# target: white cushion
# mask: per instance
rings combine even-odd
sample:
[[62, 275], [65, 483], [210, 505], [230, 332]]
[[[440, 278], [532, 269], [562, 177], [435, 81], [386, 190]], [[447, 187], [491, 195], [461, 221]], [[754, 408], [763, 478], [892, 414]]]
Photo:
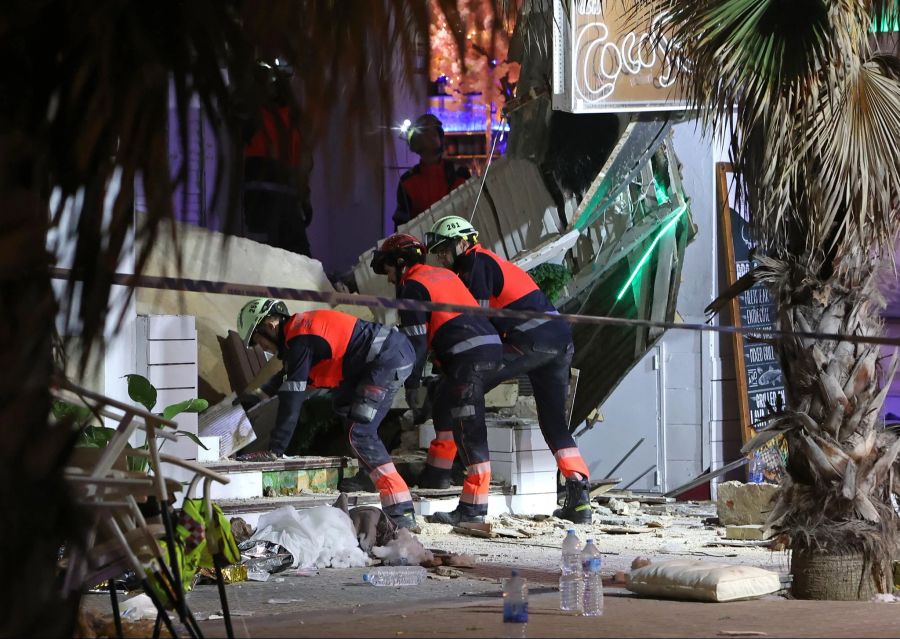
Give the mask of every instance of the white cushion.
[[696, 560], [672, 560], [651, 564], [633, 571], [626, 576], [626, 588], [638, 594], [677, 599], [716, 602], [731, 601], [757, 597], [778, 591], [781, 587], [779, 574], [756, 567], [715, 563]]

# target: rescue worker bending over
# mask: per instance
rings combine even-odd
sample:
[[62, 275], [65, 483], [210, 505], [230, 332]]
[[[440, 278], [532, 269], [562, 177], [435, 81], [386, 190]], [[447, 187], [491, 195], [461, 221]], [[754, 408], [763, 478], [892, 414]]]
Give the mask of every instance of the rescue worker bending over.
[[239, 313], [237, 327], [245, 345], [258, 345], [266, 351], [277, 355], [284, 363], [284, 379], [278, 391], [279, 402], [278, 411], [268, 450], [239, 457], [243, 461], [263, 461], [280, 458], [288, 446], [299, 418], [307, 386], [337, 389], [333, 408], [348, 421], [350, 444], [379, 491], [383, 511], [399, 526], [418, 532], [409, 488], [397, 471], [377, 431], [381, 422], [391, 407], [393, 397], [413, 370], [415, 352], [409, 340], [397, 330], [334, 310], [317, 310], [291, 315], [282, 301], [266, 298], [258, 298], [246, 304]]
[[[419, 487], [449, 486], [450, 472], [457, 449], [467, 470], [458, 507], [452, 512], [435, 513], [429, 520], [438, 523], [482, 522], [487, 513], [490, 478], [490, 467], [485, 420], [484, 386], [486, 377], [494, 372], [502, 356], [502, 342], [490, 322], [485, 317], [442, 311], [412, 311], [400, 310], [400, 330], [410, 337], [415, 349], [416, 362], [413, 372], [405, 381], [407, 402], [415, 411], [425, 402], [425, 390], [421, 385], [421, 377], [428, 348], [432, 348], [442, 376], [435, 390], [433, 413], [436, 436], [430, 447], [426, 467], [419, 481]], [[375, 273], [387, 275], [390, 282], [397, 286], [397, 298], [453, 304], [475, 305], [475, 300], [457, 276], [449, 270], [424, 264], [426, 248], [417, 238], [406, 234], [393, 234], [374, 253], [371, 265]]]
[[[566, 414], [570, 369], [574, 349], [570, 327], [565, 321], [545, 319], [522, 319], [491, 317], [492, 322], [504, 342], [503, 366], [486, 382], [486, 391], [508, 379], [527, 374], [532, 384], [541, 431], [566, 481], [566, 495], [563, 507], [554, 512], [555, 516], [579, 523], [590, 523], [592, 514], [589, 497], [589, 471], [568, 428]], [[479, 234], [466, 219], [458, 216], [448, 216], [436, 221], [426, 239], [429, 251], [435, 254], [441, 264], [457, 273], [480, 305], [484, 307], [557, 313], [556, 309], [525, 271], [483, 247], [477, 240]]]

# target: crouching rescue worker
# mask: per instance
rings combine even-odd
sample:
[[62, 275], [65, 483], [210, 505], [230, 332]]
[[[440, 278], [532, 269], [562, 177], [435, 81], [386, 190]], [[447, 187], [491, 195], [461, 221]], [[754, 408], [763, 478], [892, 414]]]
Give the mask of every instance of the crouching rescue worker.
[[[589, 498], [589, 471], [568, 428], [566, 413], [570, 371], [574, 349], [570, 327], [565, 321], [538, 318], [530, 319], [491, 317], [492, 322], [504, 342], [503, 366], [486, 382], [487, 391], [505, 380], [527, 374], [533, 388], [539, 423], [544, 438], [555, 457], [559, 468], [566, 480], [566, 494], [564, 506], [553, 515], [578, 523], [590, 523], [592, 514]], [[437, 221], [426, 236], [427, 249], [437, 256], [439, 263], [457, 273], [482, 307], [557, 313], [556, 309], [525, 271], [483, 247], [478, 241], [478, 233], [466, 219], [458, 216], [448, 216]]]
[[[438, 523], [482, 522], [487, 513], [490, 478], [490, 467], [485, 420], [485, 381], [498, 367], [502, 354], [501, 341], [491, 323], [484, 317], [444, 311], [416, 311], [400, 310], [400, 330], [410, 338], [416, 353], [416, 364], [405, 385], [408, 405], [415, 410], [424, 403], [425, 391], [420, 382], [428, 348], [432, 348], [442, 376], [434, 392], [433, 415], [436, 436], [429, 449], [426, 467], [418, 483], [420, 487], [449, 487], [451, 467], [458, 449], [467, 472], [458, 507], [452, 512], [435, 513], [429, 520]], [[387, 238], [373, 256], [371, 266], [376, 273], [385, 275], [397, 286], [397, 298], [474, 306], [475, 300], [458, 277], [448, 269], [425, 265], [426, 247], [415, 237], [405, 234], [394, 234]]]
[[379, 324], [362, 320], [348, 314], [331, 310], [316, 310], [291, 315], [282, 301], [269, 298], [258, 298], [246, 304], [239, 313], [237, 327], [245, 345], [258, 345], [270, 353], [277, 354], [284, 363], [283, 383], [278, 390], [279, 403], [275, 426], [271, 435], [269, 450], [238, 457], [246, 461], [265, 461], [282, 456], [290, 441], [299, 418], [307, 387], [338, 389], [333, 408], [348, 421], [350, 444], [378, 490], [383, 510], [399, 526], [418, 532], [409, 488], [397, 471], [377, 431], [381, 422], [391, 407], [393, 397], [413, 370], [415, 355], [412, 344], [402, 333]]

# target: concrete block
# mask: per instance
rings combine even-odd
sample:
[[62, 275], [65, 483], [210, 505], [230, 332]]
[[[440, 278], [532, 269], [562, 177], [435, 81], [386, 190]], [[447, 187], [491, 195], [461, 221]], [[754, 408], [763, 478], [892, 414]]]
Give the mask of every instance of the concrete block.
[[516, 495], [492, 495], [489, 502], [489, 514], [497, 515], [506, 513], [520, 515], [535, 515], [539, 514], [550, 515], [558, 506], [556, 492], [548, 493]]
[[[550, 515], [558, 507], [556, 493], [551, 493], [520, 495], [511, 495], [493, 494], [489, 496], [488, 515], [493, 516], [504, 514], [535, 515], [540, 514]], [[423, 517], [439, 512], [448, 512], [454, 510], [458, 504], [458, 498], [438, 499], [429, 500], [425, 499], [414, 502], [416, 514]]]
[[778, 489], [775, 484], [746, 484], [736, 481], [723, 482], [717, 486], [717, 508], [721, 525], [735, 525], [764, 524], [772, 507], [772, 503]]
[[513, 453], [518, 472], [556, 471], [557, 467], [556, 459], [549, 449], [545, 448], [537, 450], [518, 450]]
[[156, 364], [148, 366], [148, 379], [157, 389], [182, 388], [196, 389], [198, 384], [197, 363], [189, 363], [187, 364]]
[[506, 453], [510, 453], [514, 450], [513, 443], [513, 431], [511, 427], [494, 425], [489, 423], [487, 427], [488, 450], [493, 454], [495, 452]]
[[437, 512], [448, 512], [454, 510], [458, 504], [458, 498], [453, 498], [449, 499], [424, 499], [414, 502], [414, 507], [417, 515], [425, 517], [433, 514]]
[[516, 426], [513, 430], [514, 441], [513, 443], [515, 451], [525, 451], [548, 450], [547, 444], [537, 423], [529, 422], [520, 427]]
[[490, 391], [485, 394], [485, 403], [487, 408], [509, 408], [515, 406], [518, 399], [519, 391], [518, 381], [512, 380], [500, 384]]
[[157, 403], [154, 409], [155, 412], [161, 412], [168, 406], [180, 402], [197, 397], [197, 391], [195, 387], [190, 388], [158, 389], [157, 398]]
[[147, 340], [147, 364], [151, 365], [160, 364], [177, 364], [196, 363], [197, 359], [197, 346], [196, 339], [181, 339], [177, 340]]
[[[319, 262], [304, 256], [258, 243], [246, 238], [229, 237], [196, 225], [179, 222], [175, 224], [179, 239], [181, 263], [177, 273], [186, 278], [232, 282], [264, 282], [268, 285], [325, 291], [334, 290]], [[155, 289], [135, 289], [136, 311], [141, 314], [187, 314], [195, 316], [194, 334], [188, 336], [196, 339], [199, 374], [203, 381], [201, 388], [210, 388], [208, 398], [231, 391], [218, 339], [227, 335], [229, 329], [233, 330], [236, 316], [249, 297], [241, 295], [226, 295], [202, 292], [166, 291]], [[145, 275], [170, 276], [176, 272], [176, 255], [167, 242], [157, 242], [152, 246], [137, 247], [149, 250], [149, 258], [144, 270]], [[366, 319], [372, 319], [371, 310], [358, 306], [342, 306], [338, 309]], [[289, 311], [294, 313], [321, 306], [307, 302], [286, 301]], [[181, 339], [178, 333], [168, 333], [165, 339]], [[227, 255], [229, 259], [209, 259], [220, 254]], [[388, 287], [387, 278], [379, 277]], [[169, 232], [168, 227], [160, 232]]]
[[536, 420], [523, 420], [509, 421], [487, 420], [488, 447], [491, 452], [509, 452], [517, 450], [538, 450], [547, 449], [547, 445], [541, 433], [540, 428]]
[[211, 499], [216, 500], [262, 497], [262, 492], [263, 484], [261, 471], [231, 473], [227, 474], [230, 480], [230, 484], [224, 485], [215, 482], [211, 482]]
[[[177, 415], [172, 419], [177, 425], [179, 430], [190, 432], [196, 435], [198, 432], [199, 414], [191, 412], [185, 412]], [[159, 405], [157, 408], [161, 408]]]
[[198, 447], [197, 456], [197, 462], [214, 462], [220, 460], [220, 438], [217, 436], [205, 436], [199, 438], [206, 448]]
[[760, 525], [730, 525], [726, 527], [725, 539], [734, 540], [751, 540], [755, 541], [768, 539], [771, 535], [771, 530]]
[[515, 464], [512, 460], [502, 461], [496, 459], [492, 459], [491, 464], [492, 480], [504, 483], [508, 485], [512, 485], [515, 474]]
[[148, 319], [148, 331], [147, 335], [149, 340], [188, 339], [196, 339], [197, 334], [196, 329], [195, 317], [192, 315], [150, 315]]
[[514, 474], [511, 480], [511, 484], [516, 487], [516, 494], [535, 494], [555, 492], [556, 484], [556, 472], [555, 471], [527, 472], [518, 472]]

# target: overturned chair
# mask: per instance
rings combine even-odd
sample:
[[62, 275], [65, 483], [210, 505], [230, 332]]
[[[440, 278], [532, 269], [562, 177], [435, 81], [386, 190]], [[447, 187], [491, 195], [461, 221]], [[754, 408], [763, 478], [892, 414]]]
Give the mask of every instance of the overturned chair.
[[[222, 531], [209, 497], [212, 481], [227, 484], [229, 479], [193, 462], [159, 453], [158, 440], [176, 438], [164, 428], [176, 429], [176, 424], [159, 416], [82, 388], [67, 380], [58, 380], [53, 392], [56, 399], [68, 402], [75, 400], [87, 407], [97, 418], [105, 417], [119, 423], [105, 448], [76, 448], [64, 472], [64, 477], [78, 505], [87, 510], [91, 524], [84, 538], [67, 544], [66, 555], [61, 561], [64, 594], [68, 595], [108, 580], [116, 632], [123, 636], [114, 579], [131, 570], [141, 578], [142, 587], [157, 609], [154, 637], [158, 635], [163, 623], [172, 636], [178, 636], [168, 610], [174, 610], [190, 637], [203, 637], [199, 625], [187, 605], [182, 568], [184, 549], [180, 547], [172, 509], [175, 493], [184, 489], [181, 483], [164, 475], [163, 463], [182, 469], [192, 476], [183, 501], [184, 506], [203, 513], [207, 522], [214, 522], [204, 531], [205, 551], [213, 562], [228, 637], [233, 637], [222, 567], [239, 557], [233, 539]], [[132, 435], [138, 428], [146, 433], [147, 449], [135, 449], [127, 446]], [[138, 460], [148, 466], [147, 472], [128, 470], [129, 460]], [[203, 486], [203, 500], [192, 499], [191, 494], [201, 481]]]

